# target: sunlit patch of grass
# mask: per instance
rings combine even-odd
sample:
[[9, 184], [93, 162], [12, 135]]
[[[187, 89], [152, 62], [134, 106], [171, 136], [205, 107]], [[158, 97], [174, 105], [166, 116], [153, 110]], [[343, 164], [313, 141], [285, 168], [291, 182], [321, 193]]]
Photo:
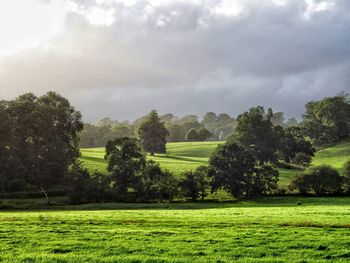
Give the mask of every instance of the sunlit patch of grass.
[[[159, 163], [161, 167], [170, 171], [176, 176], [180, 176], [184, 172], [188, 170], [192, 170], [201, 165], [207, 165], [210, 156], [214, 151], [218, 145], [225, 142], [182, 142], [178, 143], [167, 143], [167, 154], [157, 154], [154, 156], [148, 156], [146, 157]], [[342, 172], [342, 167], [345, 162], [350, 159], [350, 142], [345, 142], [334, 146], [323, 149], [317, 152], [313, 160], [312, 165], [329, 164]], [[105, 174], [107, 164], [104, 158], [104, 148], [92, 148], [90, 149], [81, 149], [82, 155], [81, 159], [86, 167], [91, 171], [97, 171]], [[284, 186], [288, 185], [291, 177], [296, 174], [302, 172], [301, 170], [289, 169], [279, 169], [280, 175], [280, 180], [279, 185]]]

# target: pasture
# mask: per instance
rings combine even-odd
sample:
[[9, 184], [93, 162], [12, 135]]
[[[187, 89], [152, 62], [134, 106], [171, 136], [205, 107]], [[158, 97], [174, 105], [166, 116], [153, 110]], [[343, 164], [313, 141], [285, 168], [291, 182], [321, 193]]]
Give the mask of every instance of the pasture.
[[[233, 203], [140, 204], [92, 204], [66, 208], [62, 211], [12, 211], [0, 213], [0, 262], [350, 262], [350, 198], [297, 198], [273, 198]], [[298, 206], [297, 201], [303, 204]]]
[[[175, 176], [178, 176], [185, 171], [189, 170], [193, 170], [200, 165], [207, 165], [210, 155], [221, 142], [183, 142], [179, 143], [167, 143], [167, 154], [157, 154], [154, 156], [149, 156], [147, 157], [159, 163], [161, 167], [174, 173]], [[342, 167], [345, 162], [350, 159], [350, 142], [345, 142], [337, 145], [319, 150], [313, 160], [312, 165], [328, 164], [342, 172]], [[85, 166], [91, 171], [106, 172], [106, 162], [104, 159], [104, 148], [93, 148], [89, 149], [81, 149], [82, 154], [81, 159]], [[282, 186], [286, 186], [293, 175], [300, 172], [300, 170], [288, 169], [279, 169], [280, 175], [280, 180], [279, 184]]]

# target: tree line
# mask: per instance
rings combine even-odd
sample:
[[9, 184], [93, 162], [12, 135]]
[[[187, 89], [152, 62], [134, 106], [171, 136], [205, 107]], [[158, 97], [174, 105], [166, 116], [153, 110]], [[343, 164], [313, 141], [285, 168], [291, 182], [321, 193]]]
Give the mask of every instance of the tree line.
[[[287, 189], [280, 189], [277, 184], [279, 179], [278, 167], [308, 167], [318, 146], [334, 143], [349, 138], [350, 124], [350, 105], [348, 96], [342, 95], [308, 103], [302, 121], [289, 120], [288, 125], [283, 119], [283, 114], [258, 106], [234, 118], [234, 128], [224, 144], [219, 146], [210, 158], [208, 166], [202, 166], [193, 171], [188, 171], [179, 179], [146, 158], [146, 154], [165, 153], [167, 140], [171, 135], [169, 123], [164, 119], [173, 120], [172, 116], [159, 116], [156, 111], [152, 111], [137, 122], [132, 133], [127, 129], [119, 135], [107, 139], [106, 146], [107, 174], [91, 173], [78, 161], [79, 153], [79, 142], [84, 132], [80, 112], [70, 105], [68, 100], [52, 91], [40, 97], [27, 93], [13, 100], [0, 102], [0, 192], [35, 191], [40, 189], [47, 198], [51, 190], [61, 189], [69, 198], [72, 203], [103, 202], [119, 201], [128, 202], [147, 202], [171, 200], [175, 198], [184, 198], [192, 200], [203, 199], [209, 192], [214, 193], [222, 189], [235, 198], [244, 198], [281, 193]], [[350, 165], [348, 162], [343, 176], [329, 166], [313, 167], [294, 177], [290, 183], [289, 190], [297, 190], [301, 193], [334, 194], [349, 192]], [[199, 133], [201, 128], [206, 129], [210, 135], [209, 125], [217, 122], [219, 115], [207, 114], [202, 122], [196, 121], [201, 126], [189, 128], [187, 135], [194, 129]], [[111, 125], [100, 125], [101, 129], [111, 129]], [[188, 117], [184, 124], [189, 123]]]

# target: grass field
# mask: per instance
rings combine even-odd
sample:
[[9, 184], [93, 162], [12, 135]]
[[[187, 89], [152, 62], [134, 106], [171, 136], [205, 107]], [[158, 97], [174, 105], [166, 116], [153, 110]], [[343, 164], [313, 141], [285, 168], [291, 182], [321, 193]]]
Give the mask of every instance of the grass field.
[[[194, 169], [200, 165], [207, 165], [209, 158], [211, 154], [219, 144], [224, 142], [183, 142], [179, 143], [167, 143], [167, 154], [157, 154], [154, 156], [148, 156], [148, 158], [160, 163], [161, 167], [168, 170], [172, 172], [177, 176], [185, 171]], [[104, 160], [105, 150], [104, 148], [93, 148], [89, 149], [81, 149], [82, 155], [81, 159], [87, 168], [91, 171], [106, 172], [106, 161]]]
[[[148, 158], [152, 159], [159, 163], [165, 169], [167, 169], [172, 172], [178, 177], [182, 172], [195, 169], [198, 165], [206, 165], [211, 154], [219, 144], [224, 142], [184, 142], [182, 143], [167, 143], [167, 155], [162, 155], [148, 156]], [[314, 165], [325, 164], [331, 165], [341, 172], [343, 164], [350, 159], [350, 142], [346, 142], [330, 147], [321, 150], [317, 152], [312, 164]], [[90, 149], [82, 149], [82, 155], [81, 159], [86, 167], [91, 171], [98, 171], [103, 173], [106, 172], [106, 162], [104, 159], [104, 148], [94, 148]], [[289, 182], [290, 178], [295, 174], [300, 172], [300, 170], [286, 169], [280, 169], [280, 186], [286, 186]]]
[[[311, 198], [305, 199], [291, 198], [275, 199], [235, 203], [171, 204], [106, 204], [69, 207], [64, 211], [12, 211], [0, 213], [0, 262], [350, 262], [350, 198]], [[303, 204], [297, 205], [299, 199]]]

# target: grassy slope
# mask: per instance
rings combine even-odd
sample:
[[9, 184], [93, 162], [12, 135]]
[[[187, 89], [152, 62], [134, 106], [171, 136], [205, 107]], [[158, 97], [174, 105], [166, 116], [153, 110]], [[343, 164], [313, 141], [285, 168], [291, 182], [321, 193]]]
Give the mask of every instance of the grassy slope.
[[[215, 149], [220, 142], [186, 142], [182, 143], [168, 143], [167, 145], [168, 155], [157, 155], [153, 157], [149, 156], [149, 158], [159, 162], [162, 167], [171, 171], [178, 176], [184, 171], [194, 169], [200, 165], [206, 165], [210, 155]], [[315, 165], [324, 164], [328, 164], [333, 166], [341, 172], [342, 167], [345, 162], [350, 159], [350, 142], [345, 142], [332, 147], [326, 148], [317, 152], [312, 164]], [[81, 158], [87, 168], [91, 171], [96, 170], [100, 172], [105, 172], [106, 164], [105, 160], [103, 159], [104, 153], [104, 148], [95, 148], [91, 149], [82, 149], [82, 156]], [[294, 170], [280, 169], [280, 185], [287, 185], [291, 176], [299, 172], [298, 170]]]
[[[195, 169], [198, 165], [206, 165], [211, 154], [215, 149], [221, 142], [186, 142], [182, 143], [167, 143], [167, 155], [159, 154], [152, 156], [148, 156], [148, 158], [160, 163], [163, 168], [172, 171], [175, 175], [179, 175], [183, 172], [189, 170]], [[106, 166], [106, 161], [102, 158], [104, 158], [104, 148], [94, 148], [90, 149], [82, 149], [82, 155], [81, 159], [89, 170], [92, 171], [96, 170], [100, 172], [105, 172]]]
[[[349, 233], [350, 229], [350, 205], [349, 198], [311, 198], [305, 199], [279, 198], [238, 203], [172, 204], [108, 204], [79, 206], [74, 208], [82, 210], [62, 211], [0, 212], [0, 262], [7, 262], [327, 262], [348, 262], [350, 255]], [[301, 200], [303, 205], [296, 205], [296, 200]], [[85, 210], [98, 208], [115, 210]]]

